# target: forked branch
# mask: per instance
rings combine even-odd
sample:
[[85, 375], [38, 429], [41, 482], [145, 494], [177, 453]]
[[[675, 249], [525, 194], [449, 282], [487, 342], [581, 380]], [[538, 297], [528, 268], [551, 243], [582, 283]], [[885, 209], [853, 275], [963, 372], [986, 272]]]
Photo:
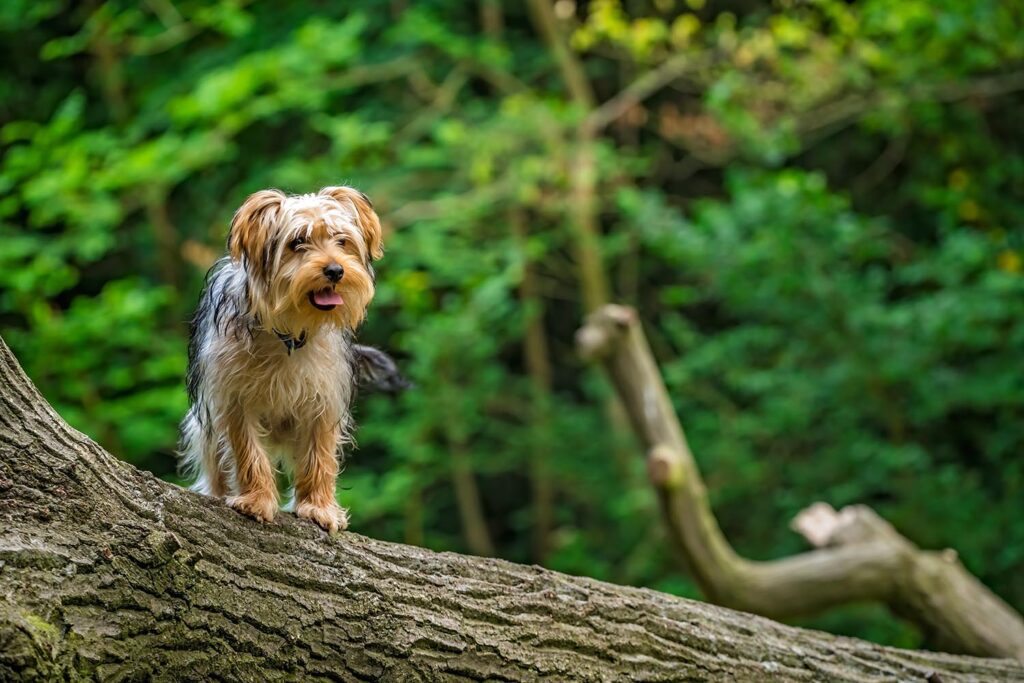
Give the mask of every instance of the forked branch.
[[857, 601], [879, 601], [921, 626], [935, 646], [949, 651], [1024, 659], [1024, 619], [965, 570], [954, 551], [931, 552], [919, 549], [869, 508], [854, 505], [838, 512], [820, 502], [796, 517], [793, 527], [818, 549], [777, 561], [757, 562], [740, 557], [726, 540], [709, 505], [707, 492], [634, 309], [609, 304], [592, 313], [577, 335], [578, 350], [584, 357], [601, 362], [628, 413], [633, 428], [646, 452], [649, 476], [658, 496], [671, 538], [696, 582], [711, 602], [775, 618], [814, 614], [834, 606]]

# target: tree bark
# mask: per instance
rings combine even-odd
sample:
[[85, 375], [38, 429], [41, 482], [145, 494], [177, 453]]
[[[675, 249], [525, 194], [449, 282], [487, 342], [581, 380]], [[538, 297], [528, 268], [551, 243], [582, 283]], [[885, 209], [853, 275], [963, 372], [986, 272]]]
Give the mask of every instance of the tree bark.
[[739, 557], [724, 537], [708, 501], [706, 489], [634, 309], [610, 304], [591, 315], [577, 336], [578, 349], [586, 357], [602, 362], [629, 414], [634, 430], [647, 450], [648, 475], [658, 495], [671, 538], [702, 591], [712, 602], [774, 618], [813, 614], [838, 605], [867, 600], [885, 602], [895, 612], [919, 624], [934, 644], [945, 650], [987, 656], [1013, 657], [1024, 661], [1024, 619], [965, 570], [954, 551], [928, 552], [916, 547], [870, 509], [856, 505], [837, 512], [823, 502], [809, 507], [792, 524], [817, 550], [774, 561], [756, 562]]
[[381, 542], [347, 532], [331, 538], [314, 526], [282, 512], [272, 524], [261, 524], [235, 513], [220, 501], [180, 489], [119, 461], [63, 422], [35, 390], [0, 339], [0, 680], [503, 680], [647, 680], [1024, 681], [1024, 668], [1017, 662], [898, 650], [780, 625], [758, 617], [653, 592], [561, 575], [544, 569]]

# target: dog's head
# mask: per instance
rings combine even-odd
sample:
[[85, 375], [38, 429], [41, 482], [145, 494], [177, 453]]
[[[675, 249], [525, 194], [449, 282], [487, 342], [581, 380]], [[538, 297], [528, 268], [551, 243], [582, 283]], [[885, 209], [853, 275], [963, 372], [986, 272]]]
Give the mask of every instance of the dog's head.
[[249, 298], [253, 310], [267, 326], [295, 332], [329, 326], [356, 328], [362, 321], [375, 290], [371, 262], [383, 255], [381, 224], [368, 198], [354, 188], [337, 186], [325, 188], [315, 194], [289, 196], [277, 190], [262, 190], [251, 195], [235, 213], [228, 238], [228, 248], [231, 258], [240, 263], [250, 279]]

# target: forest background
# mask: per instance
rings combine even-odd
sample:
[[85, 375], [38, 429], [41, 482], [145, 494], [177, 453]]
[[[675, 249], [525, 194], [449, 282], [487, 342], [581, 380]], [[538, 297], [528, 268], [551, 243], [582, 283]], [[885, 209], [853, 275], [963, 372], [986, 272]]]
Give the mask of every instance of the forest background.
[[[176, 482], [176, 428], [185, 408], [186, 325], [209, 265], [220, 255], [231, 214], [249, 192], [269, 186], [300, 193], [343, 182], [371, 195], [388, 231], [377, 296], [359, 339], [393, 353], [416, 387], [398, 396], [363, 396], [357, 405], [358, 448], [350, 452], [339, 498], [354, 511], [352, 530], [379, 538], [541, 564], [562, 571], [699, 598], [667, 544], [635, 440], [609, 409], [611, 390], [574, 352], [573, 336], [586, 311], [609, 300], [637, 307], [729, 540], [748, 558], [782, 557], [802, 548], [785, 523], [811, 502], [868, 503], [923, 548], [955, 547], [966, 566], [1018, 610], [1024, 610], [1024, 278], [1024, 5], [996, 0], [776, 0], [387, 2], [110, 1], [8, 0], [0, 11], [0, 330], [45, 396], [69, 422], [127, 461]], [[875, 605], [853, 605], [799, 623], [894, 645], [920, 646], [921, 634]]]

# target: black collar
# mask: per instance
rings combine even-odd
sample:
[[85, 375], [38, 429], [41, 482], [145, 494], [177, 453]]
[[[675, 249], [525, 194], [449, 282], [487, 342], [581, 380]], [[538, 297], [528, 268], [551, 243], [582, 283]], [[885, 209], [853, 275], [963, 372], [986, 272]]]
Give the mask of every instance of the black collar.
[[273, 331], [284, 344], [287, 350], [288, 355], [290, 356], [293, 350], [296, 350], [302, 347], [306, 344], [306, 331], [302, 330], [298, 338], [296, 339], [289, 334], [283, 333], [275, 329]]

